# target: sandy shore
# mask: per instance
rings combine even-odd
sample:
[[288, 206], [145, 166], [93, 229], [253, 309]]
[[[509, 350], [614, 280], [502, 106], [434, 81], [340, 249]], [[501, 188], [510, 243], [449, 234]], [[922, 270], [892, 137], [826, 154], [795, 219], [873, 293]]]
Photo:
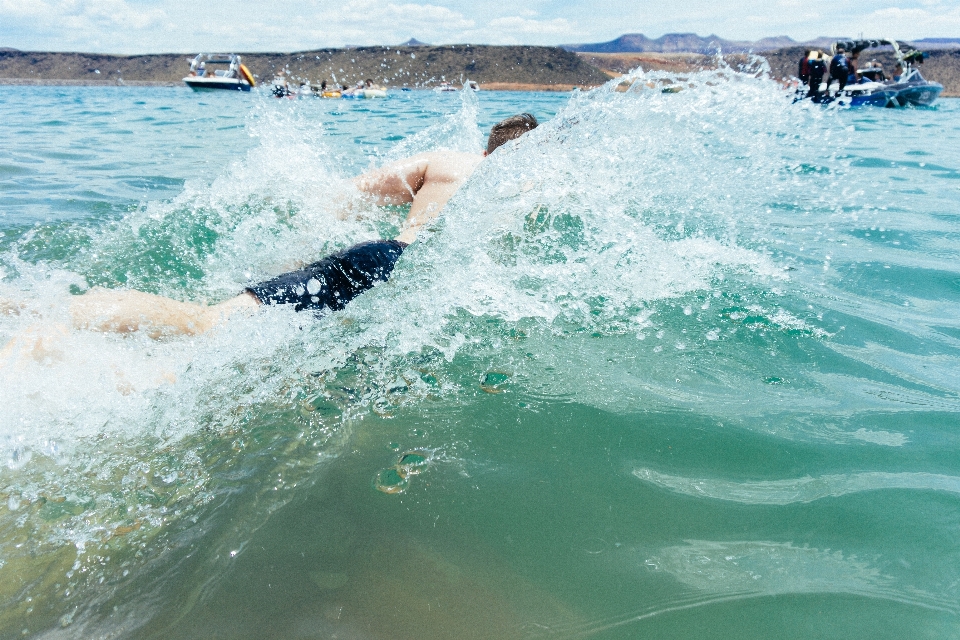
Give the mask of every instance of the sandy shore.
[[524, 83], [491, 82], [480, 84], [481, 90], [500, 91], [533, 91], [556, 92], [567, 92], [571, 91], [575, 88], [586, 89], [594, 88], [594, 86], [585, 86], [570, 84], [546, 84]]
[[156, 87], [186, 86], [181, 82], [151, 81], [128, 81], [106, 80], [100, 81], [68, 79], [47, 79], [25, 78], [0, 78], [0, 85], [37, 86], [106, 86], [113, 87], [117, 86]]
[[[0, 78], [0, 85], [39, 86], [104, 86], [167, 87], [186, 86], [181, 82], [149, 81], [115, 81], [105, 80], [101, 81], [66, 79], [5, 78]], [[532, 91], [555, 92], [570, 92], [579, 85], [571, 84], [548, 84], [495, 82], [480, 84], [481, 90], [498, 91]], [[421, 87], [412, 90], [432, 90], [432, 87]], [[578, 86], [583, 89], [591, 89], [593, 86]]]

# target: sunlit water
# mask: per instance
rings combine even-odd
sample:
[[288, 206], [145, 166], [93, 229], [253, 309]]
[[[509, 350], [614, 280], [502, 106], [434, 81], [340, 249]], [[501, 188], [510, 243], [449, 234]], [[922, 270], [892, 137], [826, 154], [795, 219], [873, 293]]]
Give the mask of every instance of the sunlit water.
[[[960, 637], [960, 105], [947, 99], [929, 110], [836, 110], [794, 105], [775, 83], [726, 70], [681, 78], [682, 92], [662, 93], [669, 76], [636, 74], [633, 88], [561, 95], [393, 93], [384, 101], [275, 100], [265, 95], [197, 94], [178, 89], [0, 87], [0, 298], [26, 304], [24, 312], [0, 314], [0, 345], [11, 341], [0, 376], [0, 637], [272, 638], [951, 638]], [[543, 126], [491, 156], [449, 204], [442, 218], [405, 253], [389, 281], [322, 320], [273, 307], [197, 338], [121, 337], [71, 329], [68, 300], [93, 286], [135, 288], [191, 301], [220, 301], [257, 281], [361, 240], [394, 235], [405, 211], [360, 202], [346, 179], [387, 160], [427, 149], [480, 150], [490, 124], [524, 109], [540, 117]]]

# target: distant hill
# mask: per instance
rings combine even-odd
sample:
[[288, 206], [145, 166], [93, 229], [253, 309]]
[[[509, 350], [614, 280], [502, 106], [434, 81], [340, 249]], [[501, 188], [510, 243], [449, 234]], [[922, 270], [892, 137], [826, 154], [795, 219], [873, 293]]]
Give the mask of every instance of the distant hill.
[[[646, 71], [663, 71], [679, 74], [693, 73], [702, 70], [717, 68], [718, 60], [716, 54], [640, 52], [614, 53], [585, 53], [576, 54], [592, 65], [601, 69], [610, 77], [617, 77], [638, 67]], [[960, 48], [942, 48], [929, 51], [929, 56], [921, 66], [921, 72], [927, 79], [941, 83], [944, 87], [943, 97], [960, 97]], [[798, 65], [806, 46], [794, 46], [756, 54], [768, 61], [770, 77], [777, 80], [791, 81], [798, 74]], [[895, 64], [892, 48], [870, 50], [870, 54], [861, 54], [861, 64], [875, 59], [888, 71], [892, 71]], [[734, 53], [722, 56], [726, 65], [735, 69], [745, 66], [756, 68], [756, 58], [744, 54]]]
[[910, 42], [922, 49], [941, 48], [955, 48], [960, 47], [960, 38], [925, 38], [912, 41]]
[[[257, 53], [240, 55], [260, 83], [270, 83], [276, 73], [282, 72], [293, 82], [352, 84], [368, 78], [391, 87], [432, 87], [444, 80], [456, 83], [470, 78], [488, 89], [567, 90], [572, 86], [593, 87], [636, 67], [682, 73], [716, 66], [716, 47], [708, 48], [706, 52], [591, 52], [575, 53], [556, 47], [461, 45], [438, 46], [434, 45], [325, 49], [292, 53]], [[167, 54], [128, 56], [76, 53], [28, 52], [0, 48], [0, 84], [80, 84], [97, 85], [142, 84], [183, 86], [182, 79], [194, 54]], [[915, 43], [931, 53], [922, 68], [924, 76], [944, 84], [944, 96], [960, 96], [960, 46], [933, 46], [933, 40], [953, 41], [955, 39], [922, 39]], [[793, 76], [806, 44], [795, 43], [791, 46], [757, 52], [769, 61], [771, 76], [778, 79]], [[694, 47], [706, 39], [693, 36], [682, 43], [680, 36], [671, 40], [665, 36], [648, 42], [660, 43], [652, 46]], [[729, 64], [735, 68], [745, 60], [740, 49], [723, 49]], [[892, 53], [878, 50], [870, 56], [892, 69]], [[837, 39], [825, 38], [818, 48], [826, 49]], [[633, 42], [643, 44], [638, 35]]]
[[642, 34], [626, 34], [610, 42], [591, 44], [562, 45], [566, 50], [577, 52], [604, 53], [637, 53], [641, 52], [664, 53], [690, 53], [713, 54], [719, 49], [724, 53], [737, 53], [769, 51], [794, 46], [806, 45], [824, 47], [840, 38], [823, 37], [804, 43], [799, 43], [787, 36], [768, 37], [754, 42], [726, 40], [715, 35], [702, 37], [694, 33], [667, 34], [655, 39], [649, 38]]
[[[573, 53], [557, 47], [467, 45], [424, 46], [392, 46], [325, 49], [292, 53], [259, 53], [241, 54], [243, 61], [260, 83], [268, 83], [281, 71], [292, 81], [351, 85], [368, 78], [391, 87], [432, 87], [444, 80], [455, 83], [468, 79], [481, 83], [571, 86], [596, 86], [606, 81], [608, 76]], [[124, 56], [95, 54], [5, 51], [0, 53], [0, 82], [108, 84], [141, 83], [182, 85], [182, 79], [189, 70], [188, 61], [196, 54], [167, 54]]]

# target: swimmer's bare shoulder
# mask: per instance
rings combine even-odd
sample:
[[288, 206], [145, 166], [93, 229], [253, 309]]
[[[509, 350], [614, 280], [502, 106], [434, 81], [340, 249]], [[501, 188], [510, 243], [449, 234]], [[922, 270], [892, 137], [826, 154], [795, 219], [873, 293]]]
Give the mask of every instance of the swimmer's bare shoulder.
[[440, 184], [454, 184], [458, 186], [468, 178], [482, 159], [483, 155], [449, 151], [436, 151], [418, 154], [388, 164], [375, 170], [363, 174], [354, 179], [354, 184], [360, 191], [376, 197], [378, 204], [402, 204], [411, 203], [423, 187]]
[[458, 186], [467, 180], [482, 160], [484, 156], [480, 154], [474, 154], [462, 152], [446, 151], [425, 153], [426, 167], [424, 179], [424, 184], [431, 182], [437, 182], [456, 183]]

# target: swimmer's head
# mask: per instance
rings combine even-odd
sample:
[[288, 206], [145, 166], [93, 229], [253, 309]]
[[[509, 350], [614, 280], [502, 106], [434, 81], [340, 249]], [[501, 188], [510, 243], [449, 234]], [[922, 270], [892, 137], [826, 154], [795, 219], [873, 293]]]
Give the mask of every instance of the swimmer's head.
[[509, 141], [518, 138], [526, 132], [535, 128], [538, 126], [538, 121], [534, 116], [528, 113], [523, 113], [508, 118], [494, 125], [491, 130], [486, 151], [487, 156], [500, 146]]

